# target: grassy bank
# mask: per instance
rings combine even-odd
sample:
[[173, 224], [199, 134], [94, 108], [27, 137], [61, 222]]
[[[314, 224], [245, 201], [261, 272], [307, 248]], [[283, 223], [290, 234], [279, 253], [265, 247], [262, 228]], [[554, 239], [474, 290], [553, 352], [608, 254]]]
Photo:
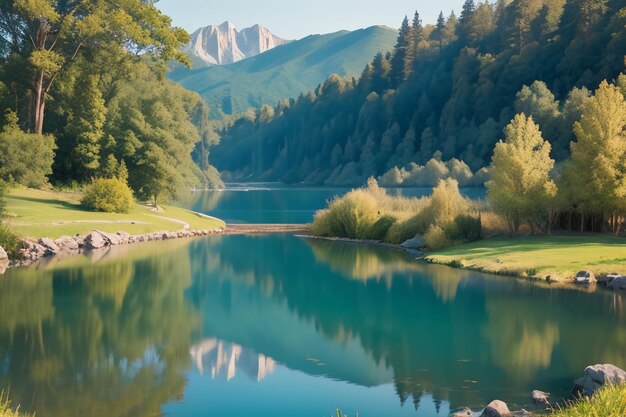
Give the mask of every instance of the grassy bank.
[[159, 231], [177, 231], [183, 229], [187, 224], [191, 229], [200, 230], [212, 230], [225, 227], [225, 223], [220, 220], [175, 207], [169, 206], [162, 206], [160, 212], [151, 212], [152, 207], [136, 204], [128, 214], [98, 213], [85, 210], [80, 204], [80, 195], [76, 193], [65, 193], [37, 190], [25, 188], [18, 188], [12, 190], [6, 197], [7, 212], [8, 216], [6, 223], [13, 232], [21, 236], [36, 238], [45, 237], [56, 238], [65, 235], [83, 234], [95, 229], [113, 233], [119, 231], [123, 231], [133, 234], [138, 234]]
[[597, 275], [615, 272], [626, 273], [626, 239], [602, 235], [573, 235], [571, 236], [533, 236], [514, 238], [497, 238], [480, 241], [432, 253], [425, 258], [431, 262], [492, 273], [524, 277], [532, 276], [542, 278], [549, 276], [555, 280], [563, 280], [571, 277], [581, 270], [591, 270]]
[[617, 386], [609, 386], [601, 390], [591, 398], [584, 398], [570, 404], [566, 407], [555, 412], [551, 417], [622, 417], [626, 416], [626, 385], [621, 385]]

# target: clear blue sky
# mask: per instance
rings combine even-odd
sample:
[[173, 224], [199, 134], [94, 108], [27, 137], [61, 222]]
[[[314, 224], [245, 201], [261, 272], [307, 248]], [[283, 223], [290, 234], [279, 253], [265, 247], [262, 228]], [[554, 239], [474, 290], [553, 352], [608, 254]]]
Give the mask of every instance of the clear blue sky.
[[377, 25], [384, 25], [397, 28], [405, 14], [412, 15], [417, 9], [425, 23], [434, 23], [441, 9], [447, 16], [453, 8], [458, 15], [463, 0], [312, 0], [305, 1], [301, 0], [161, 0], [156, 4], [162, 11], [173, 18], [174, 25], [182, 27], [190, 32], [202, 26], [221, 23], [229, 20], [241, 29], [258, 23], [266, 27], [276, 35], [288, 39], [298, 39], [311, 34], [328, 33], [344, 29], [352, 30]]

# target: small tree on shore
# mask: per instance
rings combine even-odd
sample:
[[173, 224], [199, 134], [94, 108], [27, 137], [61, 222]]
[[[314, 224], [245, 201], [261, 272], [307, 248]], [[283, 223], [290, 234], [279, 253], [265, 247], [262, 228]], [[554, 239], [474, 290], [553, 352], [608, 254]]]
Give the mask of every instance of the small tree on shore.
[[585, 214], [608, 216], [614, 233], [619, 233], [626, 210], [626, 102], [619, 88], [604, 81], [599, 87], [594, 96], [586, 102], [581, 119], [573, 126], [577, 141], [571, 144], [571, 158], [564, 167], [562, 178], [564, 193], [568, 201], [581, 212], [581, 231], [584, 231]]
[[538, 220], [545, 218], [551, 204], [551, 200], [556, 196], [557, 188], [554, 182], [550, 177], [550, 173], [554, 166], [554, 160], [550, 158], [551, 145], [543, 139], [539, 126], [533, 121], [532, 117], [527, 117], [523, 114], [518, 114], [505, 129], [505, 139], [498, 142], [495, 148], [491, 173], [492, 179], [486, 184], [488, 189], [488, 199], [496, 211], [506, 217], [511, 234], [517, 234], [522, 223], [528, 222], [534, 232], [538, 225]]

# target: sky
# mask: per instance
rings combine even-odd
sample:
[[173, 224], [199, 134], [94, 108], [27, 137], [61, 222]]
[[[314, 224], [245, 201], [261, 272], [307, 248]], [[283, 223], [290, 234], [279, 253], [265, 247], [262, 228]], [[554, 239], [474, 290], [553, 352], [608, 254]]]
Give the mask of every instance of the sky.
[[173, 24], [192, 32], [201, 27], [213, 24], [220, 24], [227, 20], [231, 21], [239, 29], [258, 24], [265, 25], [274, 35], [288, 39], [299, 39], [308, 35], [328, 33], [346, 29], [351, 30], [377, 25], [384, 25], [395, 28], [399, 27], [403, 18], [407, 14], [412, 16], [416, 9], [425, 23], [435, 23], [439, 12], [443, 11], [446, 16], [454, 9], [458, 16], [463, 0], [312, 0], [308, 1], [296, 0], [161, 0], [156, 4], [162, 11], [173, 19]]

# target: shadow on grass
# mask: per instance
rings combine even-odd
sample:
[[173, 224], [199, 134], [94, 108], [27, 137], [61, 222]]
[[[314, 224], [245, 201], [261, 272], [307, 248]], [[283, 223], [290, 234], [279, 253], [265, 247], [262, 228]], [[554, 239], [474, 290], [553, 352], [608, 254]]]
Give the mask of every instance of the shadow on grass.
[[47, 205], [54, 206], [73, 211], [88, 211], [80, 204], [76, 204], [61, 200], [55, 199], [44, 199], [31, 197], [21, 196], [9, 196], [6, 198], [34, 203]]

